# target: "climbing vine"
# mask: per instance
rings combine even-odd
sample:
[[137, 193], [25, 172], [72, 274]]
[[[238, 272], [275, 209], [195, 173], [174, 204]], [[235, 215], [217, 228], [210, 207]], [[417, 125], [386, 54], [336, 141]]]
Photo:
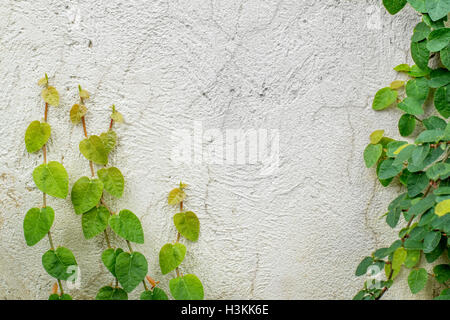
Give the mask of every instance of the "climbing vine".
[[[415, 65], [400, 64], [393, 69], [410, 77], [407, 81], [399, 80], [393, 81], [389, 87], [383, 88], [375, 94], [372, 107], [375, 110], [383, 110], [393, 105], [404, 112], [398, 122], [399, 135], [403, 137], [415, 137], [409, 141], [395, 140], [385, 136], [383, 130], [374, 131], [370, 137], [370, 142], [364, 151], [364, 161], [368, 168], [375, 167], [379, 182], [385, 187], [398, 180], [405, 190], [390, 203], [384, 217], [388, 225], [392, 228], [404, 223], [398, 234], [398, 239], [388, 247], [378, 249], [363, 259], [356, 269], [356, 276], [369, 275], [369, 279], [364, 284], [364, 288], [353, 298], [359, 300], [379, 300], [391, 286], [403, 268], [409, 273], [407, 281], [411, 292], [415, 294], [424, 289], [428, 281], [435, 281], [442, 286], [441, 293], [434, 299], [450, 300], [450, 161], [450, 125], [447, 121], [450, 115], [450, 30], [447, 26], [447, 18], [450, 11], [450, 0], [383, 0], [383, 4], [390, 14], [397, 14], [408, 2], [421, 16], [421, 21], [415, 26], [411, 39], [411, 54]], [[428, 263], [433, 264], [432, 273], [421, 267], [423, 258]], [[425, 116], [429, 104], [433, 104], [436, 112], [430, 116]], [[444, 262], [436, 265], [434, 262], [442, 256]], [[384, 269], [384, 281], [378, 279]]]
[[186, 197], [185, 188], [188, 186], [180, 181], [179, 187], [170, 191], [168, 198], [168, 205], [179, 206], [179, 212], [174, 215], [173, 219], [177, 232], [175, 243], [167, 243], [161, 249], [159, 255], [159, 265], [163, 274], [168, 274], [175, 269], [176, 277], [171, 279], [169, 283], [170, 292], [176, 300], [202, 300], [204, 297], [204, 290], [201, 282], [196, 275], [192, 274], [183, 275], [178, 268], [185, 258], [186, 252], [186, 247], [180, 241], [181, 236], [190, 241], [197, 241], [199, 236], [200, 228], [200, 223], [198, 218], [194, 212], [190, 211], [184, 211], [183, 203]]
[[41, 94], [45, 104], [43, 121], [38, 120], [31, 122], [26, 131], [25, 136], [25, 142], [26, 148], [29, 153], [35, 153], [42, 150], [43, 156], [43, 163], [34, 169], [32, 176], [37, 187], [43, 194], [42, 206], [31, 208], [26, 214], [23, 225], [25, 240], [28, 246], [33, 246], [39, 242], [46, 236], [48, 237], [50, 248], [42, 257], [42, 263], [44, 268], [48, 274], [57, 280], [52, 289], [52, 293], [49, 298], [51, 300], [72, 300], [71, 296], [63, 291], [62, 280], [66, 280], [75, 281], [77, 276], [77, 262], [71, 250], [65, 247], [59, 246], [55, 248], [52, 237], [51, 229], [55, 218], [55, 211], [49, 206], [47, 206], [47, 195], [65, 200], [68, 194], [68, 173], [64, 167], [60, 162], [54, 161], [47, 162], [47, 144], [51, 134], [51, 127], [48, 123], [49, 106], [59, 107], [59, 94], [55, 87], [49, 85], [49, 80], [46, 73], [45, 77], [39, 80], [38, 84], [44, 87]]
[[[84, 176], [77, 180], [72, 188], [71, 199], [76, 214], [80, 214], [83, 233], [86, 239], [91, 239], [103, 233], [107, 246], [101, 255], [101, 260], [114, 278], [115, 284], [108, 285], [101, 287], [96, 297], [97, 300], [127, 300], [129, 294], [142, 282], [144, 287], [144, 293], [148, 292], [161, 291], [160, 297], [165, 295], [164, 291], [155, 287], [156, 283], [151, 277], [147, 276], [148, 264], [143, 254], [133, 250], [131, 242], [144, 244], [144, 232], [139, 218], [129, 210], [121, 210], [118, 214], [110, 209], [104, 198], [104, 192], [117, 199], [122, 197], [125, 183], [124, 177], [119, 169], [113, 166], [108, 167], [109, 155], [115, 148], [117, 140], [117, 136], [113, 129], [114, 123], [123, 123], [123, 117], [113, 105], [108, 130], [98, 135], [88, 135], [86, 121], [87, 108], [85, 102], [89, 97], [89, 93], [79, 86], [79, 103], [73, 105], [70, 112], [71, 121], [75, 124], [82, 123], [85, 139], [80, 142], [79, 149], [82, 155], [89, 161], [89, 165], [91, 177]], [[128, 250], [112, 247], [108, 234], [109, 229], [125, 240]], [[145, 277], [153, 286], [150, 291], [145, 281]], [[96, 178], [95, 165], [104, 166], [97, 171], [98, 178]]]

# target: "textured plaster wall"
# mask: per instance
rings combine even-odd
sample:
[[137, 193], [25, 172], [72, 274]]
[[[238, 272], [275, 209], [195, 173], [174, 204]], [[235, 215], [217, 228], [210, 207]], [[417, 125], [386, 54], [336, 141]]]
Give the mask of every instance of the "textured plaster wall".
[[[30, 121], [42, 118], [43, 106], [36, 82], [46, 71], [60, 92], [62, 108], [50, 108], [49, 121], [53, 129], [48, 159], [62, 161], [69, 172], [71, 186], [80, 176], [89, 174], [88, 162], [78, 152], [78, 143], [82, 138], [81, 127], [70, 124], [68, 112], [77, 95], [76, 85], [80, 84], [92, 93], [87, 116], [88, 130], [91, 134], [106, 131], [110, 106], [113, 102], [125, 116], [126, 124], [116, 127], [120, 140], [111, 162], [123, 170], [126, 180], [126, 192], [121, 200], [107, 199], [115, 211], [126, 207], [142, 218], [146, 243], [135, 247], [148, 257], [150, 274], [160, 280], [164, 289], [172, 275], [162, 276], [158, 266], [158, 249], [176, 236], [171, 217], [175, 211], [166, 204], [167, 193], [181, 179], [191, 185], [186, 206], [197, 213], [201, 221], [201, 235], [198, 243], [187, 243], [188, 253], [182, 268], [185, 273], [196, 273], [203, 282], [207, 299], [247, 298], [254, 299], [350, 299], [362, 285], [362, 279], [354, 277], [355, 266], [376, 246], [389, 245], [396, 236], [379, 217], [399, 190], [398, 185], [385, 189], [375, 182], [375, 173], [363, 166], [362, 152], [373, 129], [386, 128], [389, 136], [398, 137], [396, 123], [400, 113], [394, 110], [376, 113], [370, 107], [374, 92], [398, 77], [391, 67], [409, 61], [409, 37], [419, 17], [409, 9], [392, 18], [380, 6], [380, 1], [344, 0], [235, 0], [23, 1], [3, 0], [0, 9], [0, 252], [0, 299], [46, 299], [53, 281], [41, 267], [41, 255], [49, 247], [46, 239], [33, 247], [27, 247], [23, 238], [22, 223], [26, 210], [41, 203], [42, 196], [32, 181], [32, 169], [42, 162], [42, 154], [27, 155], [23, 140], [25, 129]], [[279, 131], [279, 164], [273, 175], [260, 175], [261, 164], [176, 164], [170, 154], [176, 143], [171, 138], [175, 129], [193, 129], [196, 121], [200, 121], [204, 129], [275, 129]], [[69, 197], [65, 200], [50, 199], [49, 204], [55, 209], [54, 242], [73, 249], [81, 268], [81, 289], [71, 290], [74, 298], [93, 298], [99, 287], [112, 281], [99, 258], [106, 244], [102, 235], [90, 241], [83, 239], [80, 217], [75, 215]], [[385, 296], [391, 298], [412, 298], [405, 282], [401, 281]], [[430, 285], [420, 298], [430, 297], [434, 288]], [[115, 245], [126, 246], [121, 240], [113, 237]], [[204, 148], [212, 141], [205, 139]]]

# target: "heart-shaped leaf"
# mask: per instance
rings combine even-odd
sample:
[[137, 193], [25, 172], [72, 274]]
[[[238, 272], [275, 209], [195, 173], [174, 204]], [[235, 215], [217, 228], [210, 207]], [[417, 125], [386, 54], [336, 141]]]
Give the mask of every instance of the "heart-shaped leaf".
[[178, 231], [183, 236], [187, 239], [193, 241], [197, 241], [199, 236], [200, 227], [200, 223], [198, 218], [193, 211], [186, 211], [188, 212], [183, 212], [175, 214], [173, 220], [174, 218], [174, 223]]
[[116, 144], [117, 136], [115, 132], [111, 130], [108, 131], [100, 135], [100, 139], [101, 139], [105, 149], [107, 153], [110, 153], [114, 148]]
[[434, 100], [435, 107], [440, 114], [445, 118], [449, 118], [450, 116], [450, 84], [443, 87], [438, 88], [435, 93]]
[[56, 107], [59, 105], [59, 94], [55, 87], [49, 86], [45, 88], [42, 91], [41, 95], [44, 101], [50, 105]]
[[118, 280], [126, 292], [130, 292], [138, 286], [141, 281], [143, 281], [148, 271], [148, 266], [147, 262], [145, 258], [141, 253], [137, 252], [130, 253], [126, 252], [123, 252], [118, 255], [116, 259], [115, 272]]
[[120, 170], [115, 167], [111, 167], [106, 169], [106, 168], [98, 170], [97, 174], [98, 174], [99, 178], [103, 183], [104, 189], [114, 197], [119, 198], [122, 196], [124, 188], [124, 178]]
[[426, 284], [428, 279], [428, 275], [427, 271], [423, 268], [415, 270], [412, 270], [410, 273], [408, 277], [408, 284], [412, 293], [415, 294], [419, 292], [424, 288]]
[[204, 292], [202, 284], [200, 280], [193, 274], [188, 274], [181, 277], [171, 279], [169, 283], [170, 291], [173, 297], [177, 300], [202, 300], [204, 297]]
[[98, 300], [128, 300], [128, 297], [127, 292], [120, 288], [114, 288], [110, 286], [105, 286], [101, 288], [97, 294], [95, 299]]
[[50, 207], [40, 208], [33, 208], [28, 211], [25, 217], [23, 225], [25, 239], [28, 246], [32, 246], [36, 244], [45, 237], [50, 230], [54, 220], [54, 210]]
[[112, 230], [117, 234], [123, 238], [132, 242], [143, 244], [144, 242], [144, 235], [141, 223], [138, 217], [132, 212], [128, 210], [121, 210], [119, 214], [112, 216], [109, 220], [109, 224]]
[[88, 138], [81, 141], [79, 145], [79, 149], [81, 153], [85, 156], [85, 158], [98, 164], [105, 165], [108, 163], [108, 153], [105, 147], [101, 138], [95, 135], [93, 135]]
[[44, 267], [48, 274], [57, 279], [66, 280], [73, 275], [77, 271], [73, 268], [78, 265], [72, 252], [68, 249], [64, 247], [57, 247], [56, 251], [52, 249], [48, 250], [42, 257], [42, 263]]
[[168, 297], [166, 293], [161, 289], [157, 287], [156, 287], [151, 290], [147, 290], [141, 293], [140, 298], [140, 300], [168, 300]]
[[168, 197], [168, 204], [171, 205], [176, 205], [178, 204], [185, 199], [186, 195], [184, 191], [180, 188], [176, 188], [172, 190], [171, 190]]
[[84, 105], [74, 104], [71, 109], [70, 112], [70, 118], [72, 123], [76, 124], [80, 122], [82, 117], [86, 115], [87, 111], [87, 109]]
[[25, 136], [25, 143], [27, 151], [31, 153], [35, 152], [41, 149], [47, 142], [51, 134], [51, 128], [48, 123], [42, 122], [36, 120], [36, 121], [31, 122], [26, 131]]
[[62, 294], [61, 296], [57, 294], [52, 294], [50, 295], [48, 300], [72, 300], [72, 297], [68, 294]]
[[43, 164], [35, 168], [33, 172], [33, 178], [36, 185], [41, 191], [51, 196], [59, 198], [66, 198], [68, 193], [68, 175], [63, 165], [56, 161], [52, 161], [47, 164]]
[[87, 177], [82, 177], [76, 181], [72, 188], [71, 196], [71, 200], [75, 210], [75, 214], [81, 214], [87, 212], [98, 204], [102, 195], [103, 191], [103, 183], [98, 179], [92, 179], [92, 180]]
[[103, 251], [102, 256], [102, 260], [107, 269], [111, 272], [114, 277], [116, 277], [115, 268], [117, 256], [123, 252], [123, 251], [120, 247], [115, 250], [112, 248], [110, 248]]
[[159, 255], [159, 262], [162, 274], [166, 274], [178, 267], [184, 259], [186, 252], [186, 248], [183, 244], [179, 243], [172, 244], [168, 243], [161, 248]]
[[391, 15], [394, 15], [400, 11], [406, 5], [407, 1], [408, 0], [383, 0], [383, 4], [387, 10]]
[[380, 89], [377, 93], [376, 93], [373, 101], [372, 108], [375, 110], [382, 110], [388, 107], [397, 101], [398, 92], [388, 87]]
[[104, 231], [108, 225], [108, 221], [110, 216], [109, 210], [102, 206], [98, 207], [95, 207], [90, 210], [82, 215], [82, 227], [83, 233], [86, 239], [92, 238]]

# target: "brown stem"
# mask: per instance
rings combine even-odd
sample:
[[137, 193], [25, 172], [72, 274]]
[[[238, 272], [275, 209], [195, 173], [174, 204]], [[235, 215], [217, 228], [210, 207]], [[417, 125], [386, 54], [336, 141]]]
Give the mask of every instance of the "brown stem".
[[106, 228], [104, 231], [105, 238], [107, 245], [108, 249], [112, 248], [111, 247], [111, 245], [108, 234], [107, 233]]

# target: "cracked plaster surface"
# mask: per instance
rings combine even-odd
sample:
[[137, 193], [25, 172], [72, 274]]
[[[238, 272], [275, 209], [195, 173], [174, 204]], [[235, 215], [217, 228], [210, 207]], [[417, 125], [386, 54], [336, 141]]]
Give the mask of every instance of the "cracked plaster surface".
[[[71, 186], [80, 176], [89, 174], [89, 167], [77, 148], [83, 131], [69, 122], [68, 112], [76, 97], [78, 83], [91, 92], [87, 116], [88, 132], [98, 134], [107, 129], [109, 106], [114, 103], [125, 116], [126, 123], [117, 128], [119, 143], [111, 162], [122, 170], [127, 182], [124, 197], [118, 200], [106, 199], [115, 210], [130, 209], [141, 218], [145, 232], [145, 244], [136, 246], [149, 260], [149, 272], [166, 290], [171, 275], [161, 276], [157, 259], [160, 246], [176, 237], [171, 218], [175, 211], [166, 204], [167, 192], [182, 179], [190, 185], [186, 207], [196, 212], [201, 220], [201, 234], [198, 243], [186, 243], [188, 251], [182, 270], [186, 273], [195, 273], [203, 282], [207, 299], [350, 299], [362, 285], [362, 279], [353, 276], [358, 262], [376, 247], [389, 245], [396, 235], [379, 218], [400, 189], [394, 186], [386, 189], [375, 183], [375, 172], [364, 167], [362, 153], [372, 130], [385, 128], [388, 135], [399, 138], [396, 125], [400, 112], [393, 110], [376, 114], [370, 107], [372, 95], [398, 77], [391, 67], [401, 63], [410, 63], [409, 36], [419, 17], [409, 8], [393, 18], [380, 7], [380, 1], [342, 0], [243, 0], [69, 1], [22, 1], [4, 0], [0, 9], [0, 112], [0, 135], [2, 144], [0, 158], [0, 299], [46, 299], [53, 281], [41, 267], [41, 255], [49, 248], [46, 240], [31, 248], [26, 246], [22, 230], [23, 217], [28, 209], [39, 204], [42, 197], [32, 181], [32, 169], [42, 162], [42, 154], [26, 154], [23, 136], [29, 121], [42, 118], [43, 105], [36, 82], [46, 71], [61, 94], [61, 107], [50, 109], [49, 120], [53, 130], [48, 159], [62, 161], [68, 170]], [[175, 164], [170, 155], [175, 143], [170, 137], [176, 128], [193, 129], [196, 120], [206, 129], [276, 129], [279, 133], [279, 166], [272, 175], [260, 175], [260, 164]], [[93, 298], [99, 288], [112, 280], [99, 259], [106, 242], [101, 236], [89, 241], [83, 238], [79, 216], [75, 215], [69, 198], [48, 200], [55, 211], [54, 242], [72, 248], [81, 268], [81, 287], [71, 291], [75, 298]], [[394, 298], [412, 298], [405, 281], [400, 281], [385, 297]], [[429, 298], [434, 288], [430, 286], [418, 297]], [[116, 236], [110, 240], [117, 245], [126, 246]]]

